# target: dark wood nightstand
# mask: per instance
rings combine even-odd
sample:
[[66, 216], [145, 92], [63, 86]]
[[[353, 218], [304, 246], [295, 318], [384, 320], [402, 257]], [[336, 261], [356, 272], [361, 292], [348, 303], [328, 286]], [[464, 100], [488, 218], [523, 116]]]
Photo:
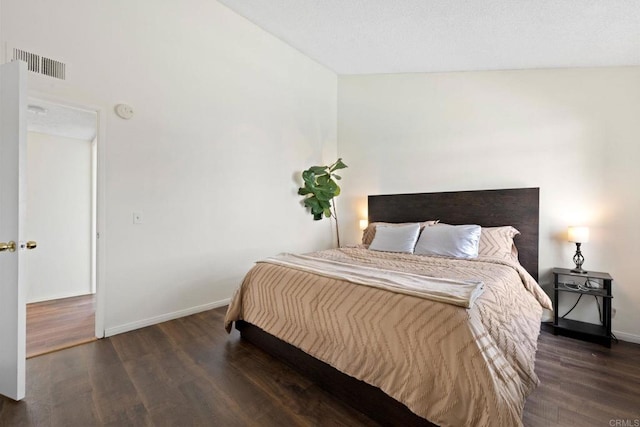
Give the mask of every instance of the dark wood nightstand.
[[[585, 340], [597, 342], [611, 348], [612, 337], [611, 325], [612, 277], [607, 273], [590, 271], [585, 274], [575, 273], [568, 269], [555, 267], [552, 271], [554, 275], [554, 334], [560, 334]], [[566, 292], [594, 296], [602, 299], [601, 325], [568, 319], [559, 316], [558, 308], [559, 292]], [[600, 287], [590, 287], [596, 283]]]

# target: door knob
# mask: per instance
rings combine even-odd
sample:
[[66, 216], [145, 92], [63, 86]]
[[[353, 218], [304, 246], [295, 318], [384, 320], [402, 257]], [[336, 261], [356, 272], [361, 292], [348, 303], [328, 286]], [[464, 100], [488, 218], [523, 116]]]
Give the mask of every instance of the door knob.
[[7, 242], [9, 243], [0, 242], [0, 252], [7, 251], [11, 252], [15, 252], [16, 248], [16, 243], [13, 241]]
[[26, 249], [31, 250], [36, 248], [37, 246], [37, 242], [33, 241], [27, 241], [26, 244]]

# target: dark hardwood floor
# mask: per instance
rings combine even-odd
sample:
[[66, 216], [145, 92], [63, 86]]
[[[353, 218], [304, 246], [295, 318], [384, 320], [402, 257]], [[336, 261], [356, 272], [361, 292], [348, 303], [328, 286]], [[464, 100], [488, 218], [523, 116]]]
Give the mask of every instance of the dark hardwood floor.
[[[27, 398], [17, 403], [0, 397], [0, 426], [91, 426], [95, 425], [222, 426], [299, 426], [331, 425], [338, 426], [375, 425], [369, 418], [339, 402], [292, 369], [240, 339], [236, 330], [230, 337], [223, 331], [222, 322], [226, 307], [213, 310], [27, 360]], [[614, 344], [612, 349], [564, 337], [557, 337], [544, 330], [540, 336], [537, 369], [542, 385], [528, 398], [524, 413], [525, 426], [602, 426], [635, 424], [612, 424], [610, 420], [640, 420], [640, 345], [624, 343]]]
[[613, 343], [611, 350], [601, 345], [555, 335], [550, 332], [551, 328], [545, 325], [538, 341], [539, 345], [536, 357], [536, 370], [541, 382], [539, 386], [527, 399], [523, 418], [525, 426], [640, 426], [640, 345], [625, 342]]
[[26, 348], [27, 358], [29, 358], [96, 340], [95, 339], [95, 295], [84, 295], [80, 296], [27, 304], [27, 341]]

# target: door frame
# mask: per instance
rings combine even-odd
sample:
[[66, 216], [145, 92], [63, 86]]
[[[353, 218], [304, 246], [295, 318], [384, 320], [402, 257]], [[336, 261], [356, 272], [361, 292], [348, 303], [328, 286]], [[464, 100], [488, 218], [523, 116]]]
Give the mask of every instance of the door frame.
[[95, 334], [96, 338], [105, 338], [105, 312], [106, 282], [105, 278], [106, 258], [106, 190], [106, 126], [107, 120], [106, 109], [102, 106], [65, 96], [58, 96], [32, 90], [27, 90], [27, 98], [31, 98], [89, 111], [96, 111], [97, 126], [96, 158], [97, 167], [96, 180], [96, 210], [95, 214], [96, 224], [96, 235], [91, 237], [96, 241], [95, 263], [96, 267], [95, 275], [96, 285]]

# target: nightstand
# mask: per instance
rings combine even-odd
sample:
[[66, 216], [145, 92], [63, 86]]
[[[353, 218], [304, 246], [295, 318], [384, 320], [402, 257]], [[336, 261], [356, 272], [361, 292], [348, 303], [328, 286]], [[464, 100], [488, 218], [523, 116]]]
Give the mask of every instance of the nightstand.
[[[611, 348], [612, 335], [611, 330], [612, 277], [607, 273], [590, 271], [585, 274], [575, 273], [568, 269], [555, 267], [552, 271], [554, 275], [554, 335], [560, 334], [599, 343]], [[558, 308], [559, 292], [576, 293], [582, 295], [594, 296], [602, 301], [601, 325], [563, 318], [559, 316]], [[598, 287], [590, 287], [597, 284]]]

